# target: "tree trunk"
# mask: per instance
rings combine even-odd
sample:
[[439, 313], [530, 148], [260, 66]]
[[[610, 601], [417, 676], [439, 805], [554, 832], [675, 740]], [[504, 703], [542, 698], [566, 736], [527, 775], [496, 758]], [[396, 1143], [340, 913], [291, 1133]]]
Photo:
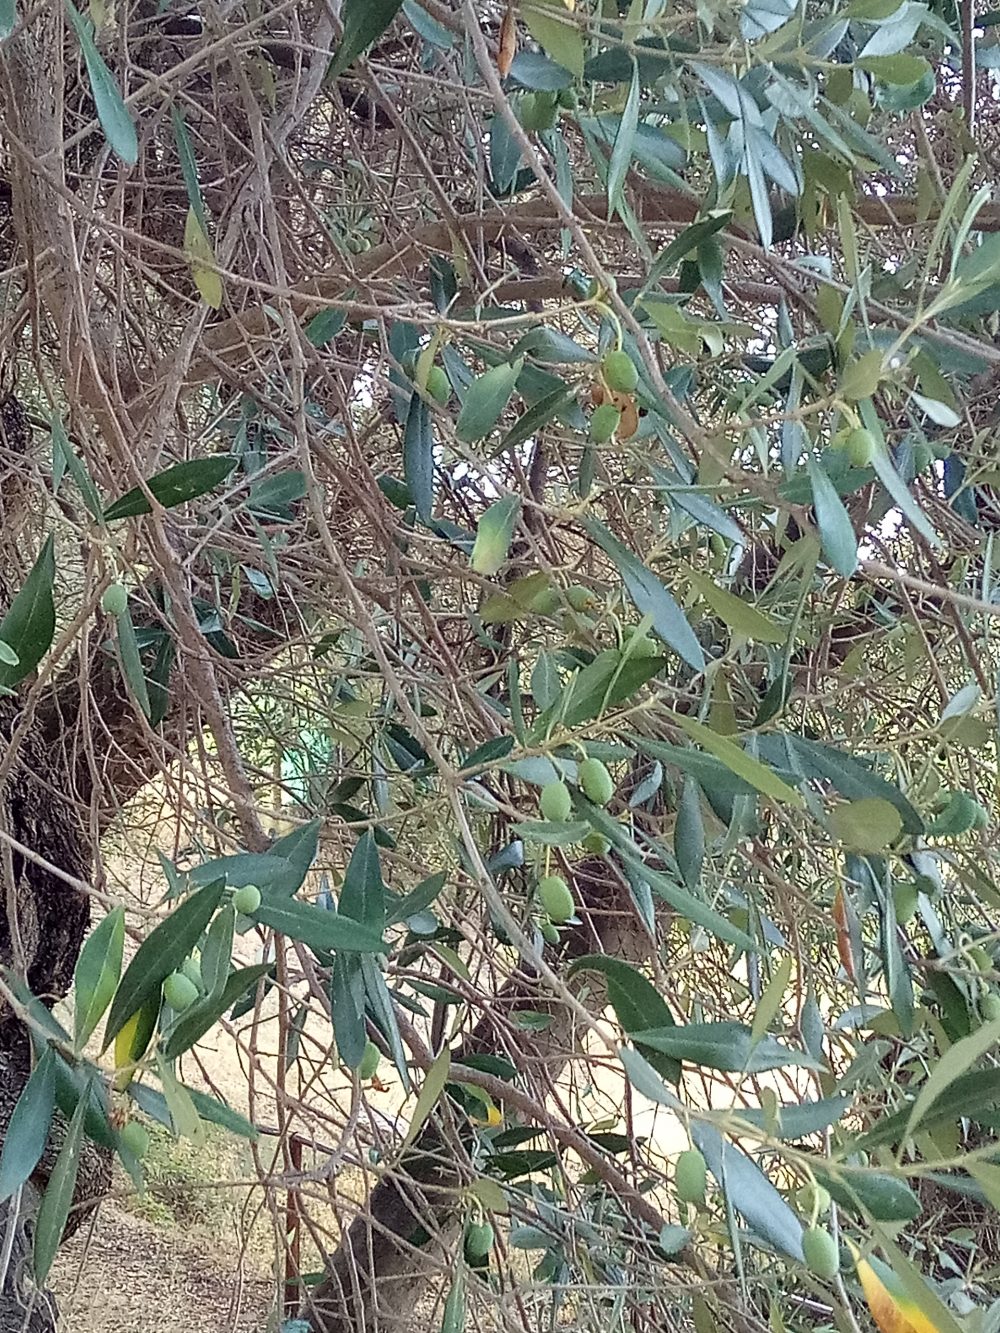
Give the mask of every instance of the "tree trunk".
[[[325, 1277], [306, 1301], [303, 1314], [317, 1333], [413, 1333], [416, 1306], [449, 1269], [459, 1234], [463, 1208], [461, 1188], [474, 1174], [451, 1116], [432, 1119], [406, 1158], [384, 1175], [371, 1191], [366, 1210], [355, 1218], [337, 1251], [329, 1258]], [[521, 1008], [550, 1014], [552, 1022], [542, 1032], [518, 1032], [518, 1049], [511, 1052], [518, 1067], [518, 1085], [544, 1106], [569, 1063], [582, 1049], [576, 1018], [565, 1006], [550, 999], [534, 977], [526, 972], [514, 976], [501, 990], [487, 1013], [453, 1057], [454, 1064], [479, 1053], [504, 1053], [504, 1021]], [[637, 918], [628, 890], [603, 860], [581, 863], [575, 874], [576, 897], [586, 905], [583, 924], [565, 933], [560, 945], [549, 951], [567, 964], [575, 957], [596, 952], [639, 960], [649, 953], [651, 939]], [[589, 975], [592, 988], [588, 1006], [596, 1016], [603, 1009], [604, 989]]]

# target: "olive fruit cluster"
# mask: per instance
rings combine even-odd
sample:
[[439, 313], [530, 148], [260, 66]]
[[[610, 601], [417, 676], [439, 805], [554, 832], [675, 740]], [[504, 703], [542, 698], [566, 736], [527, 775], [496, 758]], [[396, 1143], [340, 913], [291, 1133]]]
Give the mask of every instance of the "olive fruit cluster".
[[[572, 892], [563, 875], [552, 873], [541, 878], [537, 886], [537, 898], [548, 919], [541, 927], [543, 936], [548, 942], [555, 943], [559, 936], [551, 927], [567, 923], [575, 914], [575, 903]], [[578, 763], [577, 783], [585, 795], [597, 805], [606, 806], [614, 794], [614, 782], [605, 764], [596, 758], [588, 757]], [[544, 820], [563, 824], [571, 818], [573, 806], [570, 788], [562, 779], [555, 779], [542, 788], [539, 798], [539, 810]], [[590, 833], [583, 841], [586, 850], [602, 855], [607, 852], [609, 844], [602, 834]]]
[[633, 396], [638, 384], [638, 371], [629, 354], [620, 349], [608, 352], [601, 362], [597, 379], [591, 387], [591, 401], [594, 408], [590, 421], [589, 434], [593, 444], [604, 444], [616, 435], [623, 440], [630, 439], [637, 432], [639, 423], [638, 410]]
[[[167, 976], [163, 983], [162, 992], [165, 1001], [175, 1013], [182, 1013], [192, 1006], [201, 996], [204, 990], [199, 960], [192, 956], [185, 960], [180, 969]], [[245, 916], [251, 916], [258, 910], [262, 901], [261, 891], [256, 885], [247, 884], [232, 892], [231, 903], [236, 912]]]

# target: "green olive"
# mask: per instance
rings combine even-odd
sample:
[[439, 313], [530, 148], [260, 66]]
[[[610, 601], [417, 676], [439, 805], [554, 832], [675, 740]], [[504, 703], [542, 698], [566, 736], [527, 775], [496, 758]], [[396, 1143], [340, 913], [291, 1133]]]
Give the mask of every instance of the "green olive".
[[624, 635], [624, 642], [627, 646], [629, 656], [633, 658], [641, 658], [658, 656], [661, 650], [655, 641], [645, 634], [640, 635], [632, 628]]
[[119, 581], [109, 585], [105, 590], [101, 598], [101, 608], [105, 613], [118, 617], [126, 611], [128, 603], [128, 594], [126, 589]]
[[540, 933], [543, 939], [547, 944], [554, 945], [559, 943], [560, 939], [560, 935], [558, 930], [551, 920], [546, 919], [539, 922], [538, 927]]
[[261, 905], [262, 897], [260, 889], [252, 884], [241, 887], [233, 894], [232, 903], [237, 912], [249, 916], [256, 912]]
[[914, 475], [920, 475], [932, 465], [934, 458], [931, 448], [925, 442], [918, 442], [913, 447], [912, 452]]
[[595, 855], [602, 856], [607, 855], [611, 845], [609, 840], [602, 834], [593, 830], [585, 836], [582, 841], [583, 848], [588, 852]]
[[596, 603], [596, 599], [592, 591], [583, 585], [572, 585], [565, 590], [565, 597], [574, 611], [583, 612], [592, 609]]
[[858, 428], [851, 431], [846, 442], [846, 452], [852, 465], [859, 468], [865, 468], [871, 466], [877, 451], [877, 445], [874, 437], [871, 432], [864, 428]]
[[615, 784], [607, 768], [602, 761], [592, 758], [586, 758], [578, 766], [578, 782], [587, 797], [599, 806], [606, 806], [614, 795]]
[[569, 820], [572, 810], [572, 797], [568, 786], [560, 779], [547, 784], [541, 790], [539, 802], [540, 810], [543, 818], [557, 823]]
[[824, 1186], [814, 1183], [809, 1183], [800, 1188], [796, 1193], [796, 1202], [801, 1212], [809, 1218], [825, 1215], [831, 1207], [831, 1194]]
[[639, 378], [637, 369], [628, 353], [621, 350], [615, 350], [606, 354], [601, 363], [601, 374], [608, 388], [615, 392], [630, 394], [637, 388]]
[[357, 1071], [361, 1080], [367, 1081], [374, 1077], [378, 1069], [381, 1058], [381, 1053], [376, 1045], [368, 1039]]
[[614, 403], [605, 403], [595, 409], [591, 416], [589, 426], [589, 439], [596, 444], [602, 444], [612, 439], [621, 421], [621, 411]]
[[433, 399], [441, 405], [447, 405], [451, 396], [451, 385], [447, 375], [440, 366], [433, 365], [428, 372], [426, 384], [426, 391]]
[[812, 1226], [804, 1230], [802, 1237], [803, 1254], [807, 1266], [814, 1275], [828, 1281], [832, 1280], [840, 1270], [840, 1256], [837, 1244], [830, 1232], [821, 1226]]
[[120, 1131], [120, 1138], [123, 1145], [135, 1158], [142, 1159], [148, 1151], [150, 1144], [150, 1136], [145, 1127], [136, 1121], [129, 1121]]
[[1000, 996], [992, 991], [982, 996], [979, 1001], [979, 1007], [982, 1018], [986, 1022], [993, 1022], [1000, 1019]]
[[521, 98], [517, 105], [516, 112], [523, 129], [529, 133], [544, 131], [554, 126], [558, 115], [558, 108], [556, 99], [551, 93], [538, 92], [527, 94]]
[[163, 995], [168, 1005], [177, 1012], [182, 1012], [191, 1006], [199, 997], [198, 987], [182, 972], [174, 972], [167, 977], [163, 984]]
[[552, 922], [558, 925], [567, 922], [575, 913], [575, 902], [565, 879], [559, 874], [549, 874], [538, 882], [537, 893], [540, 904]]
[[680, 1201], [700, 1206], [704, 1203], [707, 1183], [707, 1165], [703, 1155], [697, 1148], [690, 1148], [680, 1153], [675, 1165], [674, 1184], [676, 1194]]
[[893, 886], [893, 902], [897, 923], [901, 925], [905, 924], [912, 919], [917, 910], [919, 890], [917, 884], [911, 881], [902, 881]]
[[978, 945], [974, 945], [967, 948], [966, 955], [971, 965], [977, 972], [992, 972], [995, 962], [986, 949]]
[[475, 1260], [485, 1258], [492, 1250], [495, 1238], [494, 1229], [489, 1222], [468, 1224], [465, 1235], [465, 1251], [468, 1258]]

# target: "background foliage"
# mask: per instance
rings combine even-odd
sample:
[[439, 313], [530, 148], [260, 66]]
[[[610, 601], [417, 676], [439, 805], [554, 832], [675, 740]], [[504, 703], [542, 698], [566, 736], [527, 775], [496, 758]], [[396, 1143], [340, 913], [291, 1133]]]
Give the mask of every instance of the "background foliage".
[[[996, 1329], [1000, 992], [996, 831], [996, 317], [1000, 279], [995, 176], [995, 14], [909, 0], [727, 5], [540, 1], [161, 6], [124, 5], [0, 7], [5, 227], [3, 463], [5, 780], [38, 748], [48, 801], [73, 814], [83, 861], [62, 855], [11, 797], [2, 833], [8, 891], [2, 1002], [33, 1041], [33, 1071], [5, 1128], [0, 1187], [11, 1217], [35, 1183], [34, 1276], [41, 1285], [79, 1195], [79, 1165], [95, 1141], [142, 1183], [140, 1111], [196, 1142], [210, 1120], [250, 1139], [279, 1254], [297, 1268], [271, 1319], [300, 1314], [309, 1329], [511, 1327], [822, 1326]], [[95, 928], [75, 965], [72, 1014], [46, 1011], [74, 967], [18, 955], [16, 884], [55, 864], [61, 894], [91, 893]], [[197, 1051], [220, 1020], [247, 1057], [251, 1095], [240, 1111], [204, 1091]], [[104, 857], [143, 838], [161, 850], [156, 910], [115, 902]], [[389, 1086], [399, 1118], [379, 1120], [371, 1097]]]

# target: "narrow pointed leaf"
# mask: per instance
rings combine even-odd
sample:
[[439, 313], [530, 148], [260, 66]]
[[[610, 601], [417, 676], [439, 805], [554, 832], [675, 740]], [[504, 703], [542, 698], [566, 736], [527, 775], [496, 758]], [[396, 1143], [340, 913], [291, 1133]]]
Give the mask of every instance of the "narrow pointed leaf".
[[621, 575], [626, 591], [640, 613], [651, 617], [653, 632], [696, 671], [702, 671], [705, 665], [704, 654], [679, 605], [657, 576], [643, 564], [600, 523], [596, 519], [585, 518], [582, 526], [613, 562]]
[[823, 469], [813, 461], [809, 459], [808, 468], [813, 491], [813, 501], [823, 554], [832, 568], [844, 577], [849, 577], [856, 571], [858, 558], [857, 538], [849, 515], [834, 485]]
[[337, 78], [386, 31], [402, 6], [402, 0], [345, 0], [341, 13], [344, 34], [328, 68], [327, 79], [332, 80]]
[[6, 1130], [0, 1162], [0, 1202], [9, 1198], [31, 1177], [44, 1151], [56, 1102], [55, 1054], [51, 1047], [46, 1047], [23, 1089], [15, 1105]]
[[81, 1050], [93, 1032], [111, 1001], [121, 975], [125, 929], [124, 909], [117, 907], [104, 918], [87, 940], [80, 954], [74, 974], [74, 1032], [76, 1049]]
[[470, 561], [472, 571], [485, 576], [491, 576], [497, 573], [506, 561], [521, 505], [520, 497], [507, 496], [491, 505], [480, 518]]
[[55, 607], [53, 593], [55, 572], [54, 537], [49, 536], [23, 586], [14, 599], [0, 624], [0, 640], [9, 646], [17, 656], [17, 664], [0, 663], [0, 686], [12, 687], [34, 670], [51, 644], [55, 629]]
[[88, 1098], [81, 1095], [75, 1110], [43, 1197], [35, 1224], [34, 1247], [34, 1276], [39, 1288], [44, 1286], [63, 1235], [73, 1201], [82, 1147]]
[[[211, 457], [180, 463], [151, 477], [146, 484], [151, 494], [163, 508], [171, 508], [203, 495], [221, 483], [234, 469], [238, 461], [233, 455], [216, 455]], [[150, 513], [151, 506], [144, 492], [138, 487], [131, 490], [112, 503], [105, 511], [104, 518], [109, 521]]]
[[496, 425], [512, 397], [517, 380], [523, 367], [523, 357], [512, 363], [503, 362], [487, 371], [470, 385], [467, 391], [456, 426], [457, 439], [465, 443], [475, 443], [487, 437]]
[[98, 118], [109, 145], [125, 165], [134, 165], [138, 157], [138, 147], [135, 128], [117, 84], [95, 44], [92, 22], [80, 14], [70, 0], [66, 0], [66, 11], [80, 44]]

